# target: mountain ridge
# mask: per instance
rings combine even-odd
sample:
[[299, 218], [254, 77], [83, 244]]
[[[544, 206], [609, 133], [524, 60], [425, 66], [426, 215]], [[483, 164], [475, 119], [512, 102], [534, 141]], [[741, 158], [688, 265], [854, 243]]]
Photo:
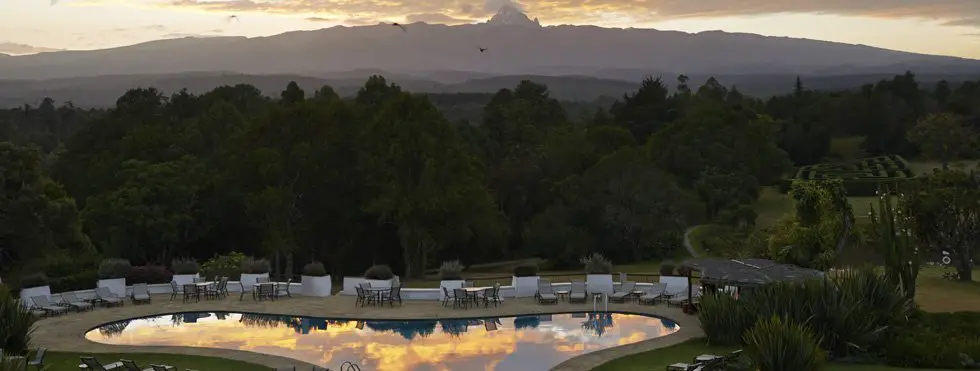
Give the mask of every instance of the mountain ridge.
[[505, 7], [486, 23], [451, 25], [419, 23], [407, 24], [405, 32], [389, 24], [350, 27], [340, 26], [308, 31], [292, 31], [276, 35], [250, 38], [238, 36], [157, 40], [128, 46], [100, 50], [51, 52], [22, 56], [0, 57], [0, 79], [43, 79], [121, 74], [169, 74], [193, 71], [231, 71], [252, 75], [286, 74], [313, 75], [363, 68], [382, 70], [392, 73], [424, 69], [437, 70], [473, 71], [497, 75], [535, 74], [554, 70], [546, 74], [579, 74], [605, 78], [636, 78], [640, 73], [604, 75], [599, 70], [637, 70], [645, 74], [806, 74], [899, 73], [909, 69], [922, 73], [964, 72], [980, 71], [980, 60], [897, 51], [874, 47], [817, 40], [715, 31], [692, 33], [635, 28], [606, 28], [588, 25], [566, 25], [544, 26], [517, 9]]

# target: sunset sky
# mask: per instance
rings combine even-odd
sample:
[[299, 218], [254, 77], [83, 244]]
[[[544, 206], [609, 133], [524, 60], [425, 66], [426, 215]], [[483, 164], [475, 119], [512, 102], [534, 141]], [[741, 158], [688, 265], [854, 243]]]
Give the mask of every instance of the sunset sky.
[[[351, 26], [384, 22], [472, 23], [485, 21], [509, 0], [94, 0], [58, 0], [52, 5], [51, 0], [0, 0], [0, 53], [22, 54], [52, 49], [92, 49], [122, 46], [156, 39], [192, 36], [266, 36], [294, 30], [309, 30], [341, 25]], [[516, 5], [546, 25], [569, 24], [590, 24], [609, 27], [651, 28], [692, 32], [715, 30], [817, 39], [869, 45], [905, 51], [958, 56], [980, 59], [980, 0], [522, 0]], [[235, 14], [240, 20], [228, 19]]]

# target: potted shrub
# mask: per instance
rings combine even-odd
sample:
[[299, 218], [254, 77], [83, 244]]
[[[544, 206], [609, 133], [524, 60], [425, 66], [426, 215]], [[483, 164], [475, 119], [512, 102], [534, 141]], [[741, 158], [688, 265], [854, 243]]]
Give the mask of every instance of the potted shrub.
[[677, 266], [672, 262], [666, 261], [660, 265], [660, 277], [659, 282], [667, 285], [667, 292], [676, 292], [688, 289], [688, 276], [677, 276], [676, 271]]
[[46, 296], [50, 296], [51, 294], [48, 277], [42, 272], [30, 274], [20, 277], [20, 283], [21, 289], [20, 293], [21, 303], [26, 307], [30, 307], [33, 302], [29, 299], [33, 296], [38, 296], [42, 295]]
[[268, 279], [271, 269], [271, 265], [269, 261], [265, 259], [257, 259], [249, 257], [243, 260], [241, 264], [241, 275], [240, 282], [247, 288], [255, 287], [254, 286], [259, 278], [263, 278]]
[[99, 279], [97, 283], [97, 287], [106, 287], [114, 294], [122, 298], [126, 298], [126, 279], [131, 273], [132, 267], [127, 259], [105, 259], [100, 262], [98, 269], [98, 275]]
[[[457, 260], [447, 261], [442, 263], [439, 270], [440, 284], [440, 288], [444, 288], [451, 292], [457, 288], [461, 288], [465, 282], [462, 276], [463, 265]], [[444, 293], [442, 289], [440, 289], [439, 296], [440, 301], [444, 299]]]
[[302, 291], [303, 295], [310, 296], [325, 297], [330, 296], [332, 287], [331, 277], [327, 272], [324, 266], [321, 262], [312, 262], [304, 266], [302, 276]]
[[391, 287], [392, 283], [392, 279], [394, 276], [392, 269], [387, 265], [373, 265], [366, 270], [364, 276], [367, 282], [371, 284], [372, 287]]
[[171, 268], [173, 272], [173, 280], [178, 286], [193, 283], [195, 279], [200, 277], [200, 266], [196, 260], [192, 259], [176, 259], [172, 261]]
[[609, 294], [613, 293], [612, 263], [602, 255], [597, 253], [592, 254], [579, 260], [584, 266], [587, 276], [586, 284], [589, 292], [595, 292]]
[[512, 285], [515, 291], [515, 297], [529, 297], [534, 296], [537, 291], [537, 286], [539, 278], [538, 273], [538, 268], [537, 264], [531, 263], [525, 263], [514, 267], [514, 275], [512, 279]]

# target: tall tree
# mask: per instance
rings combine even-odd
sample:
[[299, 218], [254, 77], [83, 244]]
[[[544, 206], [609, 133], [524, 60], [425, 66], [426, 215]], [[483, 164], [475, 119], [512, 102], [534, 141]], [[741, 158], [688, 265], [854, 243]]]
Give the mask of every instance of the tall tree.
[[924, 155], [931, 159], [940, 161], [944, 169], [948, 169], [949, 162], [970, 150], [977, 135], [970, 129], [964, 126], [960, 118], [952, 114], [946, 113], [938, 113], [929, 115], [918, 121], [916, 125], [909, 130], [907, 134], [909, 141], [918, 146]]
[[904, 191], [908, 202], [908, 211], [913, 221], [915, 236], [922, 247], [930, 249], [934, 256], [941, 256], [942, 252], [947, 252], [951, 258], [961, 280], [968, 281], [972, 280], [973, 264], [971, 260], [976, 250], [976, 245], [980, 239], [980, 178], [976, 172], [957, 169], [937, 170], [931, 174], [920, 178], [910, 183], [910, 188]]

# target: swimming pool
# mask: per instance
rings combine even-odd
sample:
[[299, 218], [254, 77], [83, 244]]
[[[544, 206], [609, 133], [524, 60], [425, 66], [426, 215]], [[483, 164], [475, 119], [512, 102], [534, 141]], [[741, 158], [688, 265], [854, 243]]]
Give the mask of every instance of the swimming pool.
[[547, 370], [572, 357], [601, 349], [633, 343], [674, 333], [680, 328], [671, 320], [640, 315], [611, 313], [576, 313], [471, 319], [391, 321], [363, 321], [219, 312], [173, 314], [122, 321], [103, 325], [86, 333], [86, 339], [103, 344], [176, 346], [233, 349], [287, 357], [326, 367], [335, 368], [345, 361], [358, 362], [363, 370], [394, 371], [459, 370], [532, 371]]

